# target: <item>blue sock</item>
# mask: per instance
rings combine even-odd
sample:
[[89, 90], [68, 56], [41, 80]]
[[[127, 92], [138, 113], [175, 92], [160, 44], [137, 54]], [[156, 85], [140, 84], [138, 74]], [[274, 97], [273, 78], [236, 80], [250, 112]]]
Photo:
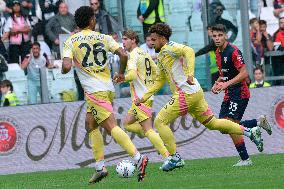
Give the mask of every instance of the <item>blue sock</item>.
[[243, 143], [239, 145], [240, 144], [236, 145], [235, 146], [238, 152], [240, 157], [241, 157], [241, 160], [246, 160], [250, 157], [249, 156], [246, 149], [245, 145], [244, 141]]
[[252, 128], [257, 126], [257, 120], [255, 119], [251, 119], [253, 120], [245, 120], [240, 122], [240, 126], [241, 125], [248, 128]]

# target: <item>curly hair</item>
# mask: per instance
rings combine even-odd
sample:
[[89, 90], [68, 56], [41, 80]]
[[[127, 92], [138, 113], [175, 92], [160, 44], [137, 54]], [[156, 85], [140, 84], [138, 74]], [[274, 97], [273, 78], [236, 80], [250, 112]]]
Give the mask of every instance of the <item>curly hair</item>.
[[162, 23], [158, 23], [156, 24], [151, 26], [149, 30], [149, 33], [155, 33], [166, 38], [168, 41], [169, 39], [172, 34], [172, 30], [169, 25]]
[[77, 26], [81, 29], [88, 27], [91, 19], [95, 16], [94, 13], [94, 12], [92, 8], [88, 6], [83, 6], [81, 7], [75, 11], [75, 21]]
[[123, 36], [125, 36], [130, 39], [132, 40], [135, 39], [135, 43], [138, 44], [139, 44], [139, 38], [136, 32], [132, 30], [128, 30], [123, 32]]

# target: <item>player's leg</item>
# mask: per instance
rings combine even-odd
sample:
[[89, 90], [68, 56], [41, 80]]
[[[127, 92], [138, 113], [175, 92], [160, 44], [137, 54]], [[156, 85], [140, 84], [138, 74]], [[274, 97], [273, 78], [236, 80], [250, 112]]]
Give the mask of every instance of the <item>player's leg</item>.
[[203, 91], [201, 90], [198, 92], [193, 94], [187, 95], [187, 103], [189, 107], [189, 113], [197, 118], [197, 120], [210, 130], [218, 130], [222, 133], [225, 134], [229, 134], [244, 135], [250, 138], [256, 145], [259, 151], [263, 151], [263, 141], [261, 137], [261, 133], [259, 128], [255, 127], [250, 129], [233, 122], [229, 120], [223, 119], [216, 119], [216, 118], [210, 108], [209, 108], [207, 103], [204, 97]]
[[188, 109], [184, 106], [187, 105], [180, 100], [183, 95], [182, 93], [177, 92], [172, 96], [170, 100], [160, 111], [157, 115], [154, 122], [154, 125], [158, 132], [161, 138], [165, 144], [171, 156], [171, 159], [167, 162], [165, 162], [161, 168], [164, 171], [170, 171], [176, 168], [184, 166], [184, 162], [181, 157], [176, 151], [176, 143], [173, 132], [171, 130], [169, 126], [171, 122], [173, 122], [177, 117], [181, 116], [185, 112], [184, 109]]
[[261, 115], [258, 119], [244, 120], [240, 122], [240, 124], [248, 128], [252, 128], [258, 126], [262, 128], [270, 135], [272, 134], [272, 131], [271, 126], [268, 121], [265, 115]]
[[162, 155], [163, 158], [168, 158], [170, 154], [169, 153], [162, 140], [159, 134], [154, 131], [152, 127], [152, 120], [153, 119], [149, 118], [141, 122], [140, 123], [145, 133], [145, 135], [150, 141], [158, 152]]
[[[241, 120], [246, 108], [248, 103], [248, 99], [240, 99], [238, 100], [231, 100], [223, 101], [221, 107], [220, 113], [219, 114], [219, 118], [222, 119], [227, 119], [239, 124], [240, 120]], [[247, 151], [244, 140], [244, 136], [242, 135], [238, 135], [230, 134], [232, 140], [234, 144], [236, 149], [238, 152], [241, 159], [233, 166], [242, 166], [251, 165], [252, 163], [247, 152]]]
[[145, 173], [145, 169], [147, 165], [149, 159], [145, 156], [141, 156], [141, 154], [139, 153], [127, 134], [119, 127], [117, 126], [116, 121], [113, 114], [112, 103], [111, 105], [114, 95], [114, 94], [110, 92], [97, 92], [99, 93], [95, 93], [92, 95], [87, 95], [87, 102], [91, 101], [93, 103], [93, 107], [94, 107], [92, 111], [96, 121], [102, 127], [107, 131], [107, 133], [111, 135], [115, 140], [133, 159], [139, 170], [138, 177], [138, 181], [142, 181], [144, 179]]
[[154, 146], [155, 148], [165, 159], [169, 157], [169, 153], [159, 135], [153, 130], [152, 125], [152, 114], [151, 109], [153, 102], [152, 100], [149, 100], [144, 103], [141, 103], [138, 107], [134, 104], [132, 104], [132, 106], [128, 112], [128, 114], [126, 120], [128, 120], [128, 123], [138, 123], [140, 128], [139, 131], [137, 128], [136, 130], [141, 133], [142, 130], [143, 135], [147, 137]]
[[108, 175], [108, 172], [106, 168], [105, 169], [104, 152], [104, 146], [103, 137], [99, 129], [99, 127], [92, 114], [88, 108], [85, 121], [85, 127], [88, 134], [89, 132], [89, 137], [91, 144], [92, 149], [94, 157], [95, 161], [96, 159], [95, 167], [96, 171], [92, 176], [89, 181], [90, 184], [98, 182], [102, 179]]
[[130, 138], [121, 128], [116, 125], [116, 122], [113, 114], [112, 113], [109, 117], [99, 124], [106, 129], [120, 146], [131, 156], [139, 171], [138, 176], [138, 181], [142, 181], [144, 179], [145, 175], [145, 170], [148, 162], [148, 158], [146, 156], [142, 156], [136, 148], [132, 142]]
[[133, 104], [131, 108], [128, 112], [128, 113], [124, 119], [123, 122], [124, 127], [126, 131], [131, 132], [136, 134], [140, 137], [144, 137], [145, 135], [143, 130], [141, 126], [137, 120], [136, 120], [135, 116], [135, 112], [133, 112]]

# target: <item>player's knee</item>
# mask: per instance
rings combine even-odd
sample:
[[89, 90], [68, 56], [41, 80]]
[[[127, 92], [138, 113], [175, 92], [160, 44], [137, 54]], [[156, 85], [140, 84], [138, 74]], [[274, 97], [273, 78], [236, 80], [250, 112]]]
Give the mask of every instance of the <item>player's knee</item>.
[[154, 121], [154, 126], [157, 130], [158, 129], [163, 125], [165, 125], [164, 121], [159, 117], [157, 116]]
[[213, 117], [205, 123], [204, 124], [206, 127], [207, 128], [211, 130], [216, 130], [218, 126], [218, 123], [216, 122], [218, 122], [216, 118], [214, 117]]
[[95, 129], [96, 127], [95, 121], [93, 117], [91, 116], [93, 115], [88, 113], [85, 120], [85, 129], [87, 132], [88, 133], [89, 133]]

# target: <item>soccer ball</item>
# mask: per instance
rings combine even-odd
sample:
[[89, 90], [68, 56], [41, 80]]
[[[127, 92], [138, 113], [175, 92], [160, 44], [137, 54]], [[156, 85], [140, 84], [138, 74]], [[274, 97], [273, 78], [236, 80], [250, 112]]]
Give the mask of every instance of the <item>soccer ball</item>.
[[121, 177], [128, 178], [133, 176], [135, 172], [135, 166], [131, 161], [127, 160], [123, 160], [117, 164], [116, 169], [117, 174]]

